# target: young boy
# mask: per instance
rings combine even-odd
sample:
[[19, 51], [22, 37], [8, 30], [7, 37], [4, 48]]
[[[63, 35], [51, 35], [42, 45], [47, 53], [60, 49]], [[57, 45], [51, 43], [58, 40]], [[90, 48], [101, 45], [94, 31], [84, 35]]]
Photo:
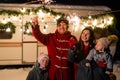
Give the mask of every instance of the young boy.
[[109, 80], [109, 78], [106, 74], [106, 72], [109, 73], [113, 71], [112, 56], [111, 57], [109, 47], [111, 43], [111, 42], [107, 37], [103, 37], [103, 38], [98, 39], [96, 45], [95, 44], [95, 48], [92, 49], [86, 58], [86, 65], [87, 67], [91, 67], [93, 73], [90, 74], [93, 76], [92, 79], [97, 80]]
[[43, 53], [41, 53], [38, 57], [37, 63], [36, 61], [34, 68], [29, 72], [29, 73], [26, 79], [27, 80], [48, 80], [48, 72], [47, 67], [49, 62], [49, 58], [47, 54]]

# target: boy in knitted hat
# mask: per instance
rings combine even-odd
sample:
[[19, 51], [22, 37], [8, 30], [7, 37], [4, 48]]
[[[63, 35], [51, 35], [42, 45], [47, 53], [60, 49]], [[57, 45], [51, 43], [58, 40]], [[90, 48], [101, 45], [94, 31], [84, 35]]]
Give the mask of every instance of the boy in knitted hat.
[[39, 53], [41, 54], [38, 56], [38, 59], [35, 64], [33, 68], [29, 73], [26, 79], [27, 80], [48, 80], [48, 72], [47, 67], [49, 62], [49, 58], [47, 54], [43, 53]]
[[109, 73], [113, 71], [112, 57], [110, 53], [109, 47], [111, 43], [111, 39], [110, 41], [107, 37], [103, 37], [103, 38], [98, 39], [96, 45], [95, 44], [95, 48], [92, 49], [86, 58], [86, 64], [84, 64], [88, 67], [91, 67], [92, 68], [92, 72], [94, 73], [90, 74], [94, 77], [91, 77], [95, 80], [110, 80], [107, 74], [106, 73], [106, 72]]

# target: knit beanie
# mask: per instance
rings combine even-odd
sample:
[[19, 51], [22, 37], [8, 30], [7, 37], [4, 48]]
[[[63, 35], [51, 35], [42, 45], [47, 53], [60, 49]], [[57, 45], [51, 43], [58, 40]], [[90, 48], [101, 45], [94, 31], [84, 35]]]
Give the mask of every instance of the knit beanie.
[[65, 18], [62, 17], [58, 19], [57, 22], [57, 26], [62, 22], [66, 23], [67, 27], [68, 28], [69, 28], [68, 23], [69, 25], [69, 21]]
[[104, 37], [99, 39], [96, 41], [100, 41], [104, 47], [105, 48], [107, 48], [111, 43], [110, 39], [109, 41], [107, 37]]
[[38, 55], [38, 62], [40, 62], [43, 58], [47, 58], [49, 62], [49, 58], [47, 54], [42, 52]]
[[107, 39], [111, 41], [111, 45], [116, 45], [119, 39], [116, 35], [110, 35], [106, 38], [109, 38]]

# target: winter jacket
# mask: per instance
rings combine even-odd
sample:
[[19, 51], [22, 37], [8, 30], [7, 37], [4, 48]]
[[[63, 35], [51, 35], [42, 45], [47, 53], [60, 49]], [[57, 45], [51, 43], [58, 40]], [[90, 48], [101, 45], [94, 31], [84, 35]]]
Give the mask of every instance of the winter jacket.
[[71, 37], [75, 37], [71, 35], [70, 32], [66, 32], [66, 33], [61, 35], [61, 33], [60, 35], [56, 29], [56, 32], [54, 33], [45, 34], [41, 33], [41, 32], [39, 28], [40, 27], [32, 27], [33, 34], [35, 38], [46, 46], [47, 46], [48, 54], [50, 58], [50, 62], [49, 73], [49, 79], [52, 80], [73, 80], [72, 76], [73, 74], [72, 69], [73, 69], [71, 64], [69, 63], [67, 58], [68, 54], [68, 48], [70, 47], [69, 44], [69, 40]]
[[86, 60], [90, 62], [91, 66], [87, 68], [90, 68], [89, 73], [89, 80], [110, 80], [110, 78], [106, 73], [105, 74], [106, 70], [112, 72], [113, 68], [112, 61], [112, 55], [110, 55], [110, 53], [103, 52], [99, 52], [97, 51], [93, 48], [90, 52], [88, 56], [87, 55]]
[[112, 59], [112, 55], [110, 53], [102, 52], [101, 53], [97, 51], [93, 48], [90, 52], [86, 59], [92, 61], [90, 60], [94, 60], [97, 64], [98, 66], [102, 68], [107, 68], [105, 69], [111, 72], [113, 69]]
[[68, 61], [73, 62], [71, 63], [77, 62], [78, 64], [81, 60], [86, 59], [87, 55], [88, 55], [90, 50], [94, 47], [94, 43], [93, 45], [89, 45], [88, 52], [86, 54], [84, 50], [79, 50], [80, 47], [82, 47], [78, 44], [80, 43], [76, 43], [73, 48], [70, 48], [68, 54]]
[[88, 56], [89, 51], [94, 47], [94, 43], [93, 45], [89, 45], [88, 52], [87, 50], [88, 53], [84, 53], [86, 52], [84, 50], [80, 50], [81, 45], [80, 47], [79, 43], [78, 42], [75, 46], [74, 44], [74, 47], [69, 49], [68, 56], [68, 61], [70, 61], [72, 63], [77, 63], [78, 67], [78, 70], [76, 71], [77, 70], [75, 69], [76, 70], [74, 71], [78, 73], [76, 74], [77, 78], [77, 80], [88, 80], [89, 77], [88, 76], [90, 72], [89, 73], [90, 68], [88, 68], [85, 66], [86, 60], [87, 54]]
[[29, 72], [27, 77], [26, 80], [49, 80], [48, 77], [48, 70], [47, 69], [43, 70], [44, 69], [39, 68], [39, 63], [37, 61], [36, 63], [31, 71]]

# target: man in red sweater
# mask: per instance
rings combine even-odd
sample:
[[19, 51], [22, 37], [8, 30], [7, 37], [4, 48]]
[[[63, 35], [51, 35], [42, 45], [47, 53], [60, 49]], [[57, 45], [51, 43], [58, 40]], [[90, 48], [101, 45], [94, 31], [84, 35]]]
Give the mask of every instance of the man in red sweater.
[[47, 46], [48, 54], [50, 58], [49, 74], [49, 79], [52, 80], [74, 80], [73, 64], [69, 63], [67, 58], [68, 54], [68, 50], [71, 46], [72, 48], [72, 45], [76, 43], [77, 40], [76, 39], [68, 30], [69, 26], [69, 24], [68, 20], [64, 19], [66, 18], [61, 18], [57, 20], [57, 28], [55, 32], [55, 33], [44, 34], [41, 32], [39, 27], [40, 27], [38, 23], [38, 18], [37, 16], [33, 18], [32, 23], [32, 29], [34, 37], [39, 41], [46, 46]]

